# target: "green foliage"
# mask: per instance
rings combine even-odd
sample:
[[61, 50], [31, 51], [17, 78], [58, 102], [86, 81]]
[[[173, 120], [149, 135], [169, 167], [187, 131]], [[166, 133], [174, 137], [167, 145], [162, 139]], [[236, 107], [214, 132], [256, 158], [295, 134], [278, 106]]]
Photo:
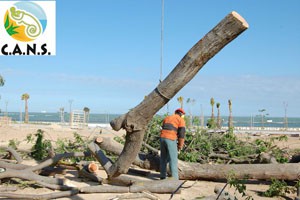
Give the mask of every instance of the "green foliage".
[[185, 124], [186, 124], [186, 128], [190, 128], [192, 124], [192, 120], [190, 116], [184, 116]]
[[[197, 129], [193, 132], [187, 131], [185, 139], [186, 147], [179, 156], [179, 159], [186, 161], [195, 162], [206, 162], [204, 163], [215, 161], [210, 159], [209, 158], [210, 154], [215, 153], [228, 153], [229, 157], [234, 158], [255, 154], [257, 150], [253, 146], [252, 144], [242, 141], [238, 140], [238, 138], [232, 133], [223, 134], [219, 134], [209, 133], [204, 130]], [[225, 161], [219, 160], [215, 160], [217, 162], [223, 162]]]
[[10, 141], [9, 139], [9, 143], [8, 146], [14, 149], [18, 149], [17, 148], [20, 143], [21, 142], [16, 139], [11, 139]]
[[196, 126], [200, 126], [201, 125], [199, 117], [193, 117], [192, 122], [193, 125]]
[[35, 133], [36, 139], [36, 141], [32, 149], [31, 155], [34, 159], [39, 160], [41, 160], [47, 157], [48, 156], [48, 152], [52, 147], [50, 140], [44, 140], [44, 131], [40, 129], [38, 129], [36, 135]]
[[[287, 136], [272, 137], [268, 139], [263, 140], [261, 139], [257, 139], [252, 142], [239, 140], [237, 136], [234, 133], [232, 128], [225, 134], [210, 133], [205, 130], [198, 128], [194, 130], [187, 129], [185, 139], [185, 146], [183, 150], [179, 155], [179, 159], [184, 161], [195, 162], [207, 163], [211, 162], [220, 163], [225, 163], [229, 161], [216, 158], [210, 158], [210, 155], [214, 153], [217, 154], [225, 154], [231, 158], [240, 159], [244, 159], [251, 155], [255, 155], [259, 154], [263, 152], [271, 152], [278, 162], [283, 163], [288, 161], [287, 153], [283, 150], [275, 146], [274, 143], [276, 141], [282, 141], [287, 140]], [[160, 149], [160, 143], [159, 139], [161, 128], [162, 122], [165, 116], [155, 115], [149, 124], [144, 137], [144, 142], [157, 149]], [[142, 150], [147, 154], [149, 150], [142, 146]], [[248, 159], [247, 162], [251, 164], [251, 160]]]
[[34, 138], [33, 134], [29, 134], [27, 135], [25, 141], [26, 139], [27, 143], [33, 143], [35, 138]]
[[[75, 132], [73, 133], [74, 139], [59, 139], [56, 141], [56, 145], [55, 152], [59, 153], [72, 152], [83, 152], [88, 151], [88, 144], [92, 141], [79, 135], [79, 134]], [[93, 157], [78, 157], [74, 158], [69, 158], [66, 160], [63, 159], [62, 162], [69, 164], [71, 164], [79, 161], [82, 160], [90, 161], [95, 160]]]
[[[245, 176], [244, 179], [237, 179], [234, 171], [230, 171], [228, 175], [227, 176], [227, 184], [231, 185], [230, 186], [230, 187], [234, 187], [236, 189], [234, 190], [238, 192], [243, 196], [241, 197], [245, 197], [246, 200], [253, 200], [253, 198], [252, 197], [247, 195], [246, 192], [246, 185], [245, 185], [248, 178], [249, 177]], [[235, 199], [237, 199], [236, 196]]]
[[118, 137], [114, 137], [114, 140], [118, 142], [119, 143], [124, 145], [125, 143], [125, 139], [117, 136]]
[[[167, 115], [162, 116], [156, 115], [155, 115], [150, 122], [147, 127], [144, 138], [144, 142], [157, 149], [160, 149], [160, 133], [163, 120]], [[147, 153], [148, 151], [149, 150], [143, 147], [142, 146], [142, 151]]]
[[56, 142], [56, 147], [55, 151], [59, 153], [72, 152], [76, 152], [85, 151], [87, 150], [87, 146], [90, 141], [88, 140], [83, 139], [78, 133], [74, 132], [73, 134], [74, 138], [74, 140], [68, 139], [58, 139]]
[[274, 146], [274, 143], [276, 140], [281, 141], [287, 141], [287, 136], [280, 136], [278, 137], [273, 137], [264, 140], [258, 139], [255, 140], [255, 144], [257, 145], [257, 153], [266, 152], [271, 152], [271, 154], [275, 157], [277, 162], [281, 163], [285, 163], [289, 161], [289, 158], [285, 150], [278, 148], [280, 147]]
[[214, 118], [210, 118], [212, 119], [208, 119], [207, 122], [207, 126], [209, 129], [213, 129], [217, 128], [217, 125]]
[[263, 193], [263, 196], [270, 197], [280, 196], [284, 196], [287, 192], [289, 194], [291, 193], [295, 193], [295, 188], [288, 186], [286, 182], [285, 181], [275, 180], [277, 179], [272, 179], [272, 182], [268, 190]]
[[277, 147], [273, 149], [272, 150], [272, 155], [274, 155], [274, 158], [275, 156], [277, 162], [282, 163], [287, 163], [289, 160], [289, 158], [285, 151]]
[[[55, 144], [55, 149], [53, 149], [52, 145], [50, 140], [48, 140], [44, 139], [44, 131], [40, 129], [38, 129], [36, 134], [31, 134], [27, 135], [26, 139], [28, 143], [33, 143], [34, 141], [34, 145], [32, 148], [31, 156], [37, 160], [41, 160], [47, 157], [49, 153], [48, 154], [49, 150], [54, 150], [55, 153], [76, 152], [83, 152], [88, 151], [88, 147], [86, 146], [92, 141], [90, 140], [82, 137], [82, 136], [75, 132], [73, 134], [74, 138], [72, 139], [58, 139]], [[69, 164], [83, 159], [86, 160], [93, 160], [95, 159], [91, 157], [89, 158], [84, 157], [86, 158], [69, 158], [68, 161]], [[62, 160], [63, 163], [66, 160]]]

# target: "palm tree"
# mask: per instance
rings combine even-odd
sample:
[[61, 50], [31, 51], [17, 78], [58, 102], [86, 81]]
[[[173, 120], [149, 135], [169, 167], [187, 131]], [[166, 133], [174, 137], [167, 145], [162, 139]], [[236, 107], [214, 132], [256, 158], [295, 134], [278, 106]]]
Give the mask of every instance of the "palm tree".
[[214, 106], [215, 102], [213, 96], [210, 100], [210, 102], [212, 109], [211, 116], [211, 120], [214, 120]]
[[83, 112], [84, 110], [84, 115], [85, 123], [88, 123], [89, 119], [89, 115], [90, 109], [88, 107], [84, 107]]
[[229, 115], [228, 124], [228, 128], [229, 130], [233, 128], [233, 124], [232, 113], [232, 102], [229, 98], [228, 102], [229, 108]]
[[5, 82], [4, 78], [0, 75], [0, 86], [4, 86]]
[[28, 106], [28, 99], [30, 98], [29, 94], [25, 93], [23, 95], [22, 93], [21, 100], [24, 100], [25, 102], [25, 118], [24, 122], [27, 123], [29, 122]]
[[183, 108], [183, 104], [184, 98], [181, 96], [180, 95], [177, 99], [177, 100], [180, 104], [180, 107]]
[[217, 122], [217, 126], [220, 130], [221, 126], [221, 122], [220, 111], [220, 103], [218, 103], [220, 102], [216, 103], [217, 110], [218, 110]]
[[212, 99], [211, 97], [210, 102], [212, 109], [211, 117], [212, 118], [208, 119], [207, 124], [208, 128], [212, 128], [212, 129], [216, 128], [216, 123], [214, 117], [214, 106], [215, 102], [213, 97]]

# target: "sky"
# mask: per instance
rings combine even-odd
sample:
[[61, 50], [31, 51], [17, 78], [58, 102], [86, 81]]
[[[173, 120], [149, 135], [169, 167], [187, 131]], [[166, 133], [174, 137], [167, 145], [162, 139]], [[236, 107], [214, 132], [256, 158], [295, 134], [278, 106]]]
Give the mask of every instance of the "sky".
[[[64, 107], [65, 111], [82, 109], [88, 107], [91, 113], [100, 113], [123, 114], [136, 106], [159, 84], [161, 59], [161, 26], [162, 0], [104, 0], [72, 1], [56, 0], [56, 56], [0, 56], [0, 74], [5, 78], [5, 85], [0, 88], [0, 107], [2, 111], [15, 112], [24, 111], [24, 103], [21, 99], [22, 94], [26, 93], [30, 94], [29, 105], [29, 112], [58, 112], [60, 107]], [[300, 0], [242, 0], [164, 0], [164, 11], [162, 79], [166, 77], [194, 44], [204, 36], [228, 14], [235, 10], [249, 23], [249, 28], [225, 47], [208, 62], [188, 84], [181, 89], [159, 113], [173, 112], [180, 105], [177, 99], [180, 95], [185, 99], [184, 108], [196, 116], [202, 112], [209, 117], [211, 112], [210, 97], [220, 104], [221, 115], [228, 115], [228, 99], [232, 100], [232, 111], [234, 116], [251, 116], [260, 114], [259, 110], [264, 109], [270, 117], [283, 117], [286, 111], [288, 117], [300, 117], [300, 11]], [[194, 100], [193, 104], [185, 103], [188, 98]]]

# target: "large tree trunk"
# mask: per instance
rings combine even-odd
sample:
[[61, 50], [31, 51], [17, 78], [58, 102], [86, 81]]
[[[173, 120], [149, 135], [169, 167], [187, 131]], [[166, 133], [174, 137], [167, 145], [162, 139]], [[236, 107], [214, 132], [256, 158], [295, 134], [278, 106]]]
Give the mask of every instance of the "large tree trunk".
[[130, 166], [135, 159], [141, 147], [146, 127], [154, 115], [156, 113], [172, 98], [176, 95], [178, 91], [184, 87], [197, 73], [204, 65], [209, 60], [214, 56], [224, 47], [249, 27], [247, 23], [237, 12], [230, 12], [223, 20], [192, 47], [167, 77], [147, 96], [144, 99], [141, 103], [127, 113], [111, 121], [110, 123], [113, 129], [117, 131], [122, 128], [126, 130], [126, 140], [124, 148], [121, 154], [115, 163], [110, 167], [108, 175], [110, 178], [127, 172]]
[[200, 179], [205, 180], [221, 180], [228, 179], [229, 175], [237, 179], [248, 179], [269, 180], [273, 179], [294, 181], [298, 180], [298, 176], [300, 173], [300, 163], [272, 164], [218, 164], [214, 165], [208, 164], [190, 163], [186, 162], [179, 162], [179, 178], [187, 180], [196, 180]]
[[[144, 169], [154, 170], [158, 171], [159, 169], [159, 157], [156, 155], [150, 155], [142, 153], [138, 153], [133, 162], [133, 164], [138, 166]], [[98, 144], [100, 148], [106, 151], [116, 155], [120, 155], [122, 153], [122, 149], [125, 147], [123, 145], [108, 137], [103, 136], [102, 138], [101, 136], [101, 142], [99, 143]]]
[[[289, 180], [293, 181], [298, 179], [298, 174], [300, 174], [300, 163], [274, 164], [225, 164], [206, 164], [194, 163], [179, 161], [178, 165], [179, 171], [179, 178], [185, 180], [197, 180], [201, 179], [210, 180], [218, 180], [227, 179], [229, 175], [231, 175], [238, 179], [242, 179], [247, 177], [247, 179], [260, 179], [264, 180], [279, 179]], [[152, 169], [159, 170], [160, 161], [158, 156], [148, 156], [140, 153], [135, 159], [133, 163], [144, 169]], [[120, 149], [121, 144], [107, 137], [103, 137], [103, 141], [99, 144], [102, 149], [108, 152], [120, 155], [121, 151], [115, 149]]]

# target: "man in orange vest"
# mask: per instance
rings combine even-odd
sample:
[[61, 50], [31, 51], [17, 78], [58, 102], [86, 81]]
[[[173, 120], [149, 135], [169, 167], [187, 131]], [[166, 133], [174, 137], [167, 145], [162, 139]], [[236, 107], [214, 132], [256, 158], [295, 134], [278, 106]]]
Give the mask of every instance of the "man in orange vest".
[[174, 114], [165, 118], [163, 122], [160, 138], [160, 149], [161, 153], [160, 160], [160, 177], [161, 179], [165, 179], [167, 175], [167, 164], [169, 161], [170, 172], [171, 170], [171, 176], [175, 179], [179, 179], [178, 172], [178, 152], [182, 149], [184, 144], [185, 130], [185, 124], [184, 117], [185, 111], [181, 108], [180, 108], [176, 110]]

